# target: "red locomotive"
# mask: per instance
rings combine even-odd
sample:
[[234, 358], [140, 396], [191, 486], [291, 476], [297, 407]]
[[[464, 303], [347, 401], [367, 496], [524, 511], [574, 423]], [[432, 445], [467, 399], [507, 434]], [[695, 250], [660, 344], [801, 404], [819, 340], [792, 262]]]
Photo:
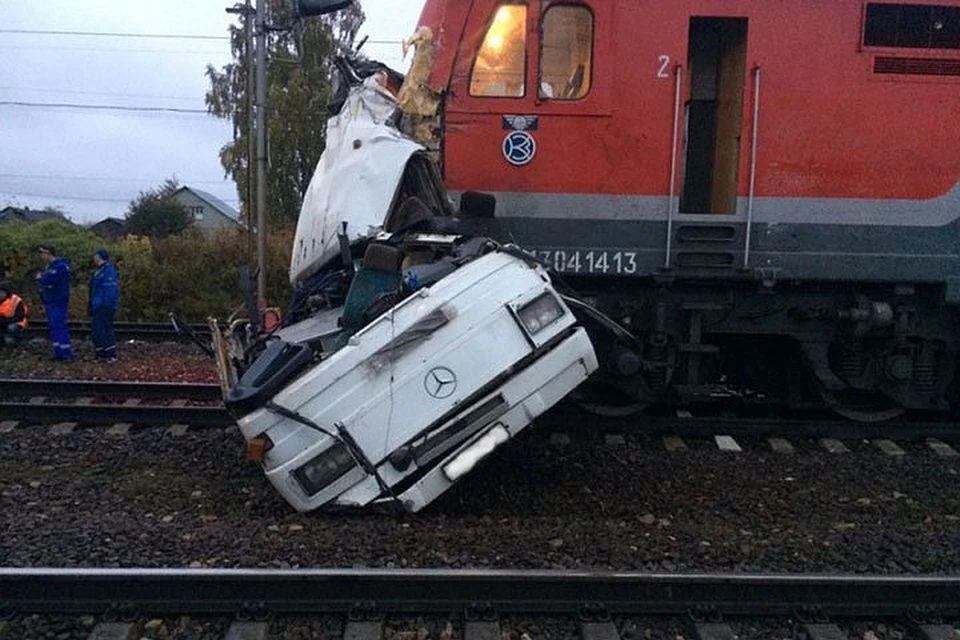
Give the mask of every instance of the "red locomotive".
[[960, 267], [960, 0], [915, 4], [885, 0], [526, 0], [427, 0], [420, 21], [433, 37], [428, 87], [437, 93], [437, 142], [446, 186], [454, 193], [485, 192], [494, 197], [500, 233], [534, 252], [633, 334], [596, 345], [606, 356], [605, 399], [597, 407], [626, 412], [654, 400], [704, 398], [749, 391], [802, 403], [810, 394], [854, 419], [883, 419], [909, 409], [942, 410], [954, 405]]
[[[406, 79], [385, 73], [382, 86], [397, 97], [400, 129], [432, 151], [449, 194], [459, 199], [459, 218], [535, 253], [588, 303], [582, 312], [602, 366], [582, 402], [602, 413], [624, 414], [656, 402], [686, 403], [730, 396], [798, 405], [824, 404], [855, 420], [883, 420], [910, 410], [943, 412], [960, 406], [960, 378], [957, 374], [960, 307], [960, 0], [676, 0], [426, 0], [416, 37], [417, 54]], [[417, 196], [438, 214], [450, 213], [425, 154], [417, 152], [407, 166], [393, 205]], [[290, 276], [297, 280], [310, 275], [316, 242], [299, 235]], [[326, 14], [351, 0], [298, 0], [302, 15]]]

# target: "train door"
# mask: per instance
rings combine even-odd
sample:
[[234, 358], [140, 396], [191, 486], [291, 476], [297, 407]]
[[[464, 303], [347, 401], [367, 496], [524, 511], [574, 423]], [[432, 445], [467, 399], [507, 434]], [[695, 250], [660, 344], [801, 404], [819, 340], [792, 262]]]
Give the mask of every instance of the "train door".
[[689, 99], [686, 106], [686, 132], [680, 212], [692, 214], [736, 214], [746, 75], [747, 18], [694, 17], [690, 19], [688, 64], [689, 74]]

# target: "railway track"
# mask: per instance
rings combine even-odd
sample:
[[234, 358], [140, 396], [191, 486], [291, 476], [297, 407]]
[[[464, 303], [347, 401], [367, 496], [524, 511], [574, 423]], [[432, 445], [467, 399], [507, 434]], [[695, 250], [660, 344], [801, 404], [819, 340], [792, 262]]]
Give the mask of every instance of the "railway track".
[[621, 636], [616, 621], [630, 615], [681, 617], [701, 640], [736, 638], [735, 625], [755, 620], [769, 626], [803, 627], [812, 640], [837, 640], [850, 637], [838, 623], [898, 623], [922, 640], [945, 640], [958, 632], [943, 620], [960, 620], [960, 578], [827, 575], [657, 574], [553, 571], [353, 570], [245, 570], [33, 569], [0, 568], [0, 605], [8, 616], [84, 614], [103, 615], [105, 620], [88, 637], [103, 640], [133, 637], [134, 620], [174, 615], [227, 615], [242, 620], [227, 631], [226, 638], [268, 638], [272, 615], [341, 616], [343, 638], [376, 639], [383, 637], [385, 617], [441, 616], [466, 639], [501, 638], [500, 616], [550, 616], [580, 627], [577, 636], [590, 640], [618, 640]]
[[[177, 331], [170, 322], [117, 322], [114, 326], [116, 337], [121, 340], [166, 341], [179, 340], [189, 340], [189, 337]], [[43, 320], [31, 320], [26, 331], [28, 335], [35, 337], [46, 337], [48, 333], [47, 322]], [[91, 330], [89, 321], [72, 321], [68, 323], [71, 334], [76, 337], [88, 336]], [[199, 335], [205, 337], [209, 337], [209, 328], [204, 324], [195, 323], [187, 326]]]
[[[124, 424], [143, 426], [154, 426], [184, 424], [200, 428], [226, 427], [236, 423], [220, 404], [220, 386], [212, 384], [153, 383], [11, 379], [1, 379], [0, 384], [0, 415], [9, 429], [13, 422], [44, 425], [54, 423], [81, 425]], [[189, 402], [208, 403], [201, 406], [190, 406]], [[144, 404], [159, 399], [162, 404]]]
[[0, 412], [4, 417], [4, 430], [12, 430], [24, 423], [31, 425], [44, 425], [53, 424], [77, 426], [89, 426], [119, 424], [142, 426], [162, 426], [182, 424], [197, 428], [225, 428], [237, 422], [221, 407], [145, 405], [121, 405], [39, 404], [12, 402], [0, 402]]
[[221, 396], [219, 385], [213, 384], [97, 381], [99, 380], [43, 380], [16, 378], [0, 378], [0, 400], [18, 397], [43, 397], [66, 398], [101, 397], [113, 399], [158, 399], [173, 400], [180, 399], [202, 401], [219, 401]]
[[[118, 423], [146, 426], [185, 424], [200, 428], [221, 428], [236, 424], [220, 403], [220, 386], [213, 384], [158, 383], [13, 379], [0, 379], [0, 415], [6, 423], [44, 424], [70, 422], [80, 425], [94, 425]], [[608, 434], [633, 433], [663, 436], [699, 438], [707, 437], [824, 438], [843, 440], [874, 439], [893, 439], [911, 441], [930, 439], [956, 441], [960, 438], [960, 425], [951, 420], [900, 420], [883, 423], [866, 424], [820, 415], [806, 417], [703, 415], [645, 415], [626, 418], [598, 418], [562, 408], [543, 418], [541, 426], [556, 432], [597, 431]], [[189, 402], [203, 403], [203, 406], [189, 406]]]
[[[779, 415], [758, 416], [746, 415], [691, 415], [686, 411], [676, 415], [642, 415], [629, 418], [601, 418], [604, 430], [610, 432], [628, 432], [641, 430], [658, 435], [675, 435], [683, 437], [712, 437], [716, 435], [725, 435], [733, 437], [782, 437], [805, 438], [868, 439], [882, 438], [908, 440], [921, 440], [929, 438], [956, 439], [960, 436], [960, 423], [953, 420], [897, 420], [881, 423], [861, 423], [822, 414], [812, 414], [805, 417], [794, 417]], [[569, 413], [559, 416], [559, 423], [573, 427], [584, 418]]]

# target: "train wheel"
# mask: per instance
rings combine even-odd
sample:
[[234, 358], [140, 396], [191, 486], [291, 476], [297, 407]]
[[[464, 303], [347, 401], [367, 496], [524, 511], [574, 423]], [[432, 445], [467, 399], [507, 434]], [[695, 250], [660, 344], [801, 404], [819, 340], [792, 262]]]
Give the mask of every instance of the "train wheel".
[[843, 417], [857, 422], [868, 423], [878, 423], [895, 419], [903, 415], [906, 410], [881, 393], [856, 391], [850, 390], [837, 393], [833, 393], [822, 390], [821, 392], [826, 402], [834, 412]]
[[578, 389], [571, 393], [570, 398], [580, 409], [596, 416], [608, 418], [618, 418], [627, 417], [641, 413], [649, 406], [649, 402], [641, 402], [613, 389], [594, 388]]

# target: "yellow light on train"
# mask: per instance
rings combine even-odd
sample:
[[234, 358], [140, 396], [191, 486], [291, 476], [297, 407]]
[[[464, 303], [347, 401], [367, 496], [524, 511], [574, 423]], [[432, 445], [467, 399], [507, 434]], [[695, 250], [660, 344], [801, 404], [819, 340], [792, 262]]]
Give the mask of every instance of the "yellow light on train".
[[472, 74], [470, 95], [518, 97], [524, 95], [524, 74], [526, 66], [527, 6], [520, 4], [504, 4], [499, 6], [493, 16], [476, 57]]
[[514, 45], [510, 48], [523, 47], [526, 12], [526, 7], [522, 5], [502, 5], [495, 14], [494, 19], [487, 32], [482, 48], [487, 57], [493, 56], [498, 57], [503, 54], [509, 43]]

